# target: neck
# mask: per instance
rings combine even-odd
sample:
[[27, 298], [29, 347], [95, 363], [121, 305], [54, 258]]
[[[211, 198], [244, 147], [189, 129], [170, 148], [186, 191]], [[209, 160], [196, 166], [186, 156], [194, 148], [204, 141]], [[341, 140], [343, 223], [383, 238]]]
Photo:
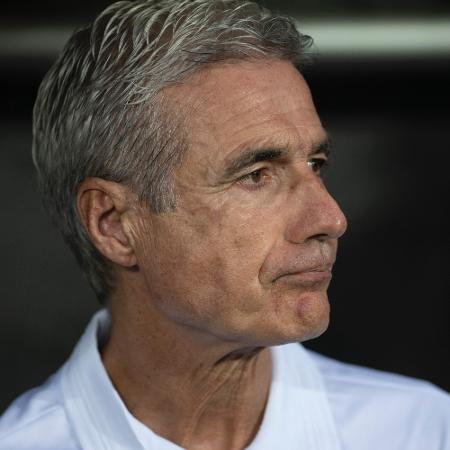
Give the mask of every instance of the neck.
[[184, 448], [195, 449], [211, 448], [220, 449], [243, 449], [252, 441], [260, 425], [268, 395], [271, 377], [271, 361], [269, 348], [240, 348], [236, 342], [221, 342], [210, 337], [202, 339], [198, 331], [167, 321], [147, 303], [141, 308], [135, 302], [117, 298], [111, 303], [112, 325], [110, 338], [102, 350], [102, 358], [109, 376], [130, 412], [157, 434]]

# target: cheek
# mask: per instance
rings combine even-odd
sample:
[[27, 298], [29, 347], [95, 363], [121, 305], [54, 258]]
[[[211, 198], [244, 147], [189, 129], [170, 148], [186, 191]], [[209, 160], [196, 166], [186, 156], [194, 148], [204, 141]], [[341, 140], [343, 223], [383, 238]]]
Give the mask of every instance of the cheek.
[[264, 294], [259, 279], [260, 270], [273, 244], [273, 237], [278, 235], [273, 224], [269, 219], [278, 216], [264, 214], [262, 209], [253, 210], [249, 208], [228, 208], [223, 204], [216, 208], [201, 206], [199, 201], [199, 206], [170, 217], [156, 219], [140, 238], [147, 242], [140, 258], [147, 285], [151, 298], [158, 303], [159, 307], [174, 316], [193, 321], [201, 318], [214, 321], [220, 316], [224, 320], [237, 320], [237, 316], [243, 316], [262, 310], [264, 302]]
[[[185, 249], [185, 253], [189, 259], [188, 265], [192, 268], [193, 277], [198, 277], [198, 281], [204, 285], [214, 287], [222, 290], [224, 294], [244, 290], [258, 280], [259, 269], [265, 257], [264, 242], [263, 236], [252, 227], [240, 221], [237, 227], [235, 222], [229, 223], [225, 220], [216, 223], [209, 228], [206, 233], [198, 235], [192, 239]], [[196, 242], [195, 246], [191, 242]]]
[[200, 242], [197, 249], [192, 252], [190, 263], [193, 275], [197, 278], [195, 282], [196, 288], [202, 290], [202, 297], [218, 304], [221, 314], [252, 313], [260, 310], [263, 306], [265, 293], [260, 281], [260, 271], [273, 245], [274, 237], [278, 235], [273, 229], [273, 225], [266, 219], [248, 210], [241, 212], [235, 209], [229, 214], [218, 214], [213, 217], [205, 234], [198, 236]]

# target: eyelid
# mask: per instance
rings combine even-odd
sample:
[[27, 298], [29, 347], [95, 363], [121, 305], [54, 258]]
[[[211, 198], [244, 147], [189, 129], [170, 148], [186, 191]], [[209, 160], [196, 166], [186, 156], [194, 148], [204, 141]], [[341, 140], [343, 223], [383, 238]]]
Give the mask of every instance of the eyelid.
[[320, 152], [321, 153], [317, 153], [309, 155], [308, 160], [315, 159], [321, 159], [328, 160], [329, 158], [329, 157], [326, 153]]
[[255, 165], [246, 169], [246, 171], [238, 175], [236, 179], [239, 180], [249, 176], [250, 175], [255, 172], [266, 169], [270, 169], [270, 167], [266, 164], [264, 165]]
[[308, 162], [315, 161], [322, 161], [324, 165], [325, 164], [329, 163], [329, 158], [326, 154], [320, 153], [322, 154], [317, 154], [309, 156], [308, 161]]

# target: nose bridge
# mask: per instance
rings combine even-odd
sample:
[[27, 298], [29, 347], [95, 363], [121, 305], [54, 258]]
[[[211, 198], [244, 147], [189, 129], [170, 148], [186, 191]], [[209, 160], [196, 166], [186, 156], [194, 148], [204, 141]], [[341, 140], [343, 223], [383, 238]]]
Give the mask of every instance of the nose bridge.
[[291, 222], [288, 227], [288, 234], [287, 239], [291, 241], [302, 242], [312, 238], [325, 238], [336, 239], [343, 235], [347, 227], [347, 221], [344, 214], [321, 180], [317, 175], [313, 174], [307, 180], [305, 179], [296, 186], [292, 193], [291, 200], [292, 213]]

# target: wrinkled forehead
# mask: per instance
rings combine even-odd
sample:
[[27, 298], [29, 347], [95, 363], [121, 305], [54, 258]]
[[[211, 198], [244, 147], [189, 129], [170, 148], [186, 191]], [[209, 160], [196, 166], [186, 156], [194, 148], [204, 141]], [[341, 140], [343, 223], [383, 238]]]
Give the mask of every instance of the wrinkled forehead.
[[304, 79], [292, 64], [286, 61], [271, 60], [241, 62], [229, 64], [211, 65], [170, 92], [171, 101], [176, 105], [183, 116], [188, 139], [189, 154], [193, 157], [224, 159], [231, 153], [260, 145], [305, 149], [325, 139], [326, 135], [315, 108], [310, 91]]

